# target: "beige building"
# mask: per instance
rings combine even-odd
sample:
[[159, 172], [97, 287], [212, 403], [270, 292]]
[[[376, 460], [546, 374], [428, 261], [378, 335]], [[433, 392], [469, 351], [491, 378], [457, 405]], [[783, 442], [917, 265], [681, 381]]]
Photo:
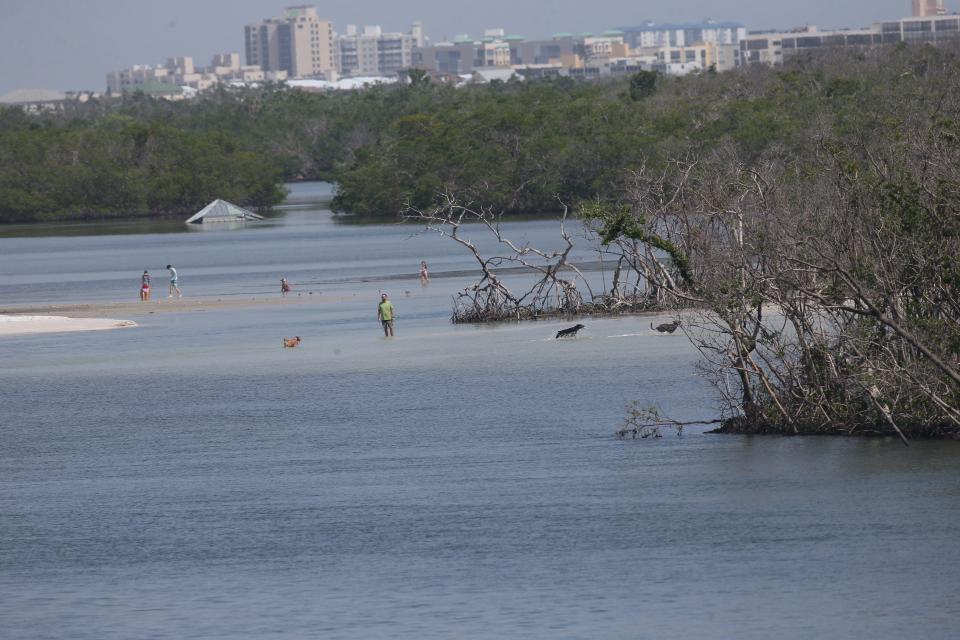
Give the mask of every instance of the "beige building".
[[265, 71], [284, 71], [292, 78], [332, 77], [336, 71], [336, 58], [332, 22], [319, 18], [315, 7], [308, 5], [286, 7], [283, 17], [267, 19], [245, 27], [245, 48], [247, 65], [259, 65]]
[[941, 15], [946, 13], [943, 0], [912, 0], [912, 16], [917, 17], [923, 17]]
[[715, 70], [719, 72], [732, 70], [738, 66], [739, 62], [739, 44], [716, 44], [715, 47]]
[[774, 65], [783, 63], [783, 49], [782, 42], [784, 34], [780, 32], [770, 32], [768, 33], [750, 33], [739, 40], [740, 53], [739, 60], [739, 65], [759, 64]]
[[599, 59], [607, 59], [613, 57], [625, 57], [629, 56], [629, 46], [624, 43], [623, 35], [618, 33], [613, 34], [606, 34], [599, 36], [587, 36], [582, 38], [582, 48], [584, 57], [588, 60]]

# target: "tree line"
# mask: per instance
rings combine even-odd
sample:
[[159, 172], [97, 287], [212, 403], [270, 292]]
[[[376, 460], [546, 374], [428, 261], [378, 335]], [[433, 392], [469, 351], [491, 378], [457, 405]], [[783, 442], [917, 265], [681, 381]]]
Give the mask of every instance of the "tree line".
[[[555, 211], [557, 194], [570, 201], [614, 194], [624, 188], [625, 170], [643, 160], [667, 159], [686, 143], [715, 144], [731, 140], [753, 152], [790, 137], [792, 119], [805, 114], [800, 106], [779, 98], [734, 95], [745, 77], [772, 72], [755, 70], [670, 80], [645, 71], [631, 78], [586, 82], [564, 78], [455, 88], [417, 76], [408, 84], [317, 94], [270, 84], [251, 88], [221, 87], [188, 101], [172, 102], [139, 94], [69, 103], [55, 113], [27, 114], [16, 108], [0, 108], [0, 221], [185, 213], [218, 196], [249, 206], [266, 207], [280, 201], [282, 181], [317, 179], [336, 181], [339, 187], [334, 205], [337, 211], [372, 218], [396, 218], [407, 205], [428, 206], [446, 191], [468, 194], [506, 212]], [[713, 109], [715, 117], [704, 119], [702, 114]]]
[[337, 180], [344, 167], [351, 165], [360, 150], [373, 144], [399, 115], [416, 110], [453, 89], [435, 86], [428, 94], [405, 87], [380, 87], [362, 91], [315, 94], [270, 84], [251, 88], [220, 87], [189, 101], [173, 102], [136, 93], [84, 102], [68, 102], [55, 112], [27, 113], [17, 107], [0, 107], [0, 222], [191, 214], [218, 196], [247, 207], [266, 208], [283, 201], [283, 181], [312, 180]]
[[[852, 127], [871, 114], [858, 101], [882, 99], [885, 79], [851, 54], [831, 60], [809, 59], [778, 69], [757, 66], [730, 73], [703, 73], [674, 79], [643, 71], [631, 77], [579, 82], [569, 78], [502, 82], [458, 88], [431, 82], [421, 74], [410, 83], [352, 91], [310, 93], [270, 84], [249, 88], [221, 87], [188, 101], [172, 102], [139, 94], [69, 104], [55, 113], [28, 115], [13, 107], [0, 110], [0, 221], [122, 215], [182, 214], [218, 196], [246, 205], [264, 208], [281, 200], [281, 181], [320, 179], [337, 182], [336, 211], [371, 218], [397, 218], [409, 206], [424, 208], [439, 203], [448, 192], [507, 213], [558, 211], [558, 197], [570, 203], [592, 200], [616, 201], [629, 187], [629, 172], [638, 165], [661, 166], [690, 150], [733, 148], [750, 159], [776, 148], [787, 154], [805, 143], [812, 128], [827, 117], [838, 127]], [[903, 48], [880, 56], [923, 56], [922, 51]]]
[[0, 221], [105, 216], [183, 214], [219, 196], [253, 207], [268, 207], [282, 199], [281, 181], [321, 179], [337, 182], [336, 211], [371, 218], [397, 218], [410, 205], [421, 209], [440, 203], [447, 192], [506, 213], [558, 211], [558, 202], [617, 201], [630, 189], [630, 174], [637, 166], [663, 167], [684, 154], [726, 148], [749, 160], [771, 152], [791, 154], [807, 146], [811, 134], [827, 120], [837, 131], [864, 126], [890, 103], [887, 73], [867, 59], [956, 59], [954, 52], [903, 47], [872, 53], [849, 53], [798, 60], [783, 68], [752, 67], [728, 73], [707, 72], [675, 79], [644, 71], [630, 77], [578, 82], [569, 78], [500, 82], [456, 89], [416, 74], [412, 83], [350, 91], [310, 93], [270, 84], [251, 88], [221, 87], [190, 101], [173, 102], [138, 94], [66, 105], [55, 113], [28, 115], [13, 107], [0, 110]]

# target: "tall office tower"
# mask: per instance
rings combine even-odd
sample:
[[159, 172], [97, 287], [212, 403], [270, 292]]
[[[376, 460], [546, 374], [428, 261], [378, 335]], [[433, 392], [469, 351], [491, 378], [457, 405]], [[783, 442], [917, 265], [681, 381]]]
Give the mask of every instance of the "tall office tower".
[[282, 17], [267, 19], [245, 27], [245, 45], [247, 65], [260, 65], [266, 71], [286, 71], [290, 77], [300, 78], [330, 75], [336, 68], [332, 22], [319, 19], [315, 7], [308, 5], [287, 7]]
[[917, 17], [921, 17], [938, 15], [942, 15], [946, 13], [943, 0], [912, 0], [913, 16]]

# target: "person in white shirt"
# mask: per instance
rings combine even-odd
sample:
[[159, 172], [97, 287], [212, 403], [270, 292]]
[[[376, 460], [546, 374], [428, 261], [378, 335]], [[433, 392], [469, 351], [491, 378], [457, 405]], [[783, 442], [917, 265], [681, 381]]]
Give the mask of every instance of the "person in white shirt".
[[178, 273], [173, 265], [169, 264], [165, 266], [169, 270], [170, 274], [169, 293], [168, 298], [172, 298], [175, 292], [178, 298], [182, 297], [182, 293], [178, 285]]

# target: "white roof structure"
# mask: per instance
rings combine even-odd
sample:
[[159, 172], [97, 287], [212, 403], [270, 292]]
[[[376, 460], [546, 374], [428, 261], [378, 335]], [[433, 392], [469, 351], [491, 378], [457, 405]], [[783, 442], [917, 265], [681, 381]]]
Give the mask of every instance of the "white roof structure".
[[393, 84], [398, 82], [397, 77], [364, 76], [366, 77], [358, 77], [342, 78], [336, 81], [316, 80], [309, 79], [291, 80], [286, 81], [289, 87], [307, 89], [352, 90], [361, 89], [370, 86], [384, 84]]
[[200, 211], [186, 220], [185, 222], [194, 224], [222, 222], [233, 222], [249, 220], [264, 220], [262, 216], [220, 199], [216, 199], [205, 207]]
[[56, 102], [63, 101], [66, 97], [64, 93], [56, 90], [46, 89], [18, 89], [9, 92], [0, 97], [0, 103], [14, 105], [19, 104], [42, 103]]
[[495, 69], [475, 69], [473, 73], [470, 77], [470, 81], [477, 83], [487, 83], [496, 80], [505, 82], [515, 77], [522, 80], [522, 76], [519, 76], [514, 69], [503, 69], [497, 68]]

